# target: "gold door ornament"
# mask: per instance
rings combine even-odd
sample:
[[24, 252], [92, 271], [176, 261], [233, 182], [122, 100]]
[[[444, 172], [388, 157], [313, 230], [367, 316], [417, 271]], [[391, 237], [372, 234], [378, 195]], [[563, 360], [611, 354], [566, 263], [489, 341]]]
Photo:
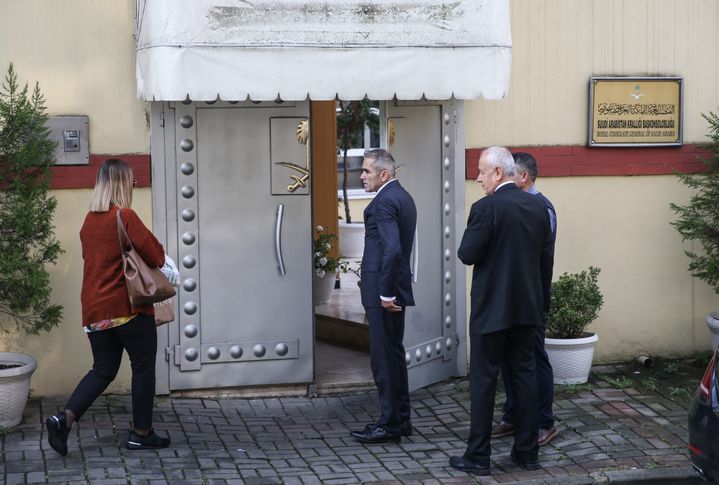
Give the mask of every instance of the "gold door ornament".
[[[273, 157], [273, 164], [287, 168], [292, 172], [289, 177], [293, 182], [285, 187], [286, 192], [291, 193], [299, 193], [298, 190], [302, 193], [308, 193], [307, 187], [310, 174], [309, 161], [310, 157], [309, 150], [309, 123], [308, 119], [302, 119], [295, 127], [296, 142], [305, 148], [302, 151], [304, 158], [304, 164], [298, 163], [291, 161], [294, 155], [295, 161], [300, 157], [297, 145], [293, 144], [287, 149], [282, 150], [282, 154], [277, 157], [281, 159], [275, 162]], [[273, 129], [276, 124], [292, 121], [289, 119], [273, 119]], [[280, 195], [277, 191], [273, 183], [273, 194]], [[271, 133], [274, 135], [281, 135], [278, 133]]]

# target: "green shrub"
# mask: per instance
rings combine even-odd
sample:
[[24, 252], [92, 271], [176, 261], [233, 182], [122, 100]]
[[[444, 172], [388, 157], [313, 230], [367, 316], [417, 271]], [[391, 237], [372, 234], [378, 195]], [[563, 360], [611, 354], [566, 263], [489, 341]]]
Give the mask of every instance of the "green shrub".
[[603, 304], [603, 297], [598, 285], [598, 275], [601, 269], [590, 266], [588, 270], [577, 273], [564, 273], [552, 285], [552, 295], [546, 331], [546, 336], [550, 338], [579, 338], [591, 322], [595, 320]]
[[692, 275], [708, 283], [719, 294], [719, 115], [711, 113], [702, 115], [710, 125], [709, 137], [711, 142], [700, 145], [714, 154], [701, 160], [707, 168], [703, 173], [693, 175], [677, 174], [681, 182], [694, 191], [688, 205], [669, 204], [678, 217], [672, 224], [681, 235], [683, 240], [698, 241], [702, 248], [702, 252], [684, 251], [689, 258], [688, 269]]
[[62, 306], [50, 304], [51, 289], [46, 264], [55, 262], [61, 252], [60, 244], [55, 240], [52, 220], [57, 201], [48, 193], [55, 144], [49, 137], [44, 101], [38, 85], [29, 93], [27, 84], [20, 86], [12, 64], [10, 64], [0, 94], [0, 328], [8, 330], [8, 323], [33, 335], [57, 326], [62, 317]]

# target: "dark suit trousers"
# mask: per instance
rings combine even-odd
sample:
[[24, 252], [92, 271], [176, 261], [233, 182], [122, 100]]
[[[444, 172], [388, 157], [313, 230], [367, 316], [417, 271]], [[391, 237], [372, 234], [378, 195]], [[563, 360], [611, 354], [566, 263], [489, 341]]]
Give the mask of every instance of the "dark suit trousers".
[[[535, 355], [537, 379], [539, 424], [539, 429], [551, 429], [554, 425], [555, 419], [552, 409], [554, 398], [554, 392], [553, 371], [545, 349], [546, 316], [541, 325], [537, 326], [535, 342]], [[513, 411], [514, 401], [514, 395], [511, 388], [511, 384], [506, 363], [502, 362], [501, 368], [506, 394], [506, 401], [504, 407], [504, 414], [501, 420], [509, 423], [514, 423]]]
[[471, 423], [467, 449], [464, 456], [471, 462], [488, 466], [491, 453], [490, 440], [497, 380], [497, 376], [502, 360], [506, 360], [515, 398], [514, 409], [515, 422], [514, 443], [514, 452], [520, 461], [536, 461], [538, 453], [538, 443], [537, 395], [534, 350], [536, 328], [532, 326], [514, 326], [509, 329], [482, 335], [471, 336], [470, 369]]
[[377, 424], [385, 427], [392, 432], [399, 432], [400, 421], [410, 419], [410, 411], [407, 370], [403, 343], [405, 310], [395, 313], [387, 311], [380, 307], [369, 307], [366, 311], [370, 325], [371, 368], [378, 391], [381, 416]]

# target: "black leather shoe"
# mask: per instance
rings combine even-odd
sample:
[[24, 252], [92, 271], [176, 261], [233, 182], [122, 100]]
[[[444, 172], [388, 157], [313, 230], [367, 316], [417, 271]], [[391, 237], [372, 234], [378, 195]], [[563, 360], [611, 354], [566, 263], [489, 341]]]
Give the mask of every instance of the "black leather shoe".
[[371, 427], [367, 427], [362, 431], [355, 431], [351, 433], [353, 437], [363, 444], [376, 444], [392, 442], [393, 443], [401, 443], [401, 433], [394, 433], [381, 426], [372, 425]]
[[451, 467], [464, 472], [476, 475], [486, 476], [491, 474], [490, 466], [472, 463], [466, 460], [465, 456], [451, 456], [449, 462]]
[[401, 436], [406, 437], [412, 436], [413, 432], [413, 428], [411, 422], [412, 421], [408, 419], [406, 420], [401, 421], [400, 426], [400, 432]]
[[68, 453], [67, 442], [70, 430], [67, 426], [65, 413], [61, 412], [60, 414], [48, 417], [45, 422], [48, 435], [48, 441], [50, 445], [55, 451], [65, 457]]
[[510, 454], [511, 461], [516, 465], [525, 470], [531, 471], [532, 470], [536, 470], [540, 469], [540, 465], [536, 459], [535, 460], [523, 461], [518, 458], [513, 449]]
[[[408, 437], [413, 435], [413, 428], [411, 422], [412, 421], [408, 419], [400, 422], [400, 435], [403, 437]], [[365, 426], [365, 431], [369, 430], [378, 425], [375, 423], [370, 423]]]

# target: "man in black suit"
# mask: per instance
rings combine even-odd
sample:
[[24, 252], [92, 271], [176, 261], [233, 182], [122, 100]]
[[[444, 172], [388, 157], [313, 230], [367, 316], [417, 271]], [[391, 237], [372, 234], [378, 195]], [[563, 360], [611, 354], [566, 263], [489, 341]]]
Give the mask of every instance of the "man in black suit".
[[539, 199], [519, 189], [513, 181], [515, 166], [511, 153], [503, 147], [489, 147], [483, 151], [479, 161], [479, 175], [477, 179], [487, 195], [473, 204], [457, 255], [466, 265], [474, 265], [471, 290], [470, 335], [470, 379], [471, 419], [469, 439], [464, 455], [450, 457], [450, 466], [477, 475], [490, 475], [490, 439], [498, 370], [502, 360], [506, 359], [515, 399], [514, 445], [510, 454], [512, 461], [525, 470], [538, 469], [538, 429], [537, 394], [534, 353], [535, 328], [541, 323], [545, 305], [542, 282], [548, 268], [548, 244], [551, 238], [550, 222], [544, 206]]
[[[536, 327], [535, 354], [538, 396], [539, 426], [538, 443], [540, 447], [547, 444], [559, 434], [554, 425], [555, 418], [552, 410], [554, 395], [553, 371], [545, 349], [545, 335], [551, 290], [552, 266], [545, 276], [542, 285], [544, 294], [545, 307], [541, 324]], [[557, 225], [556, 211], [550, 200], [536, 189], [535, 183], [538, 172], [537, 161], [531, 154], [524, 152], [518, 152], [513, 154], [516, 170], [514, 179], [517, 186], [524, 191], [540, 198], [546, 209], [550, 220], [551, 234], [551, 246], [550, 250], [551, 264], [553, 264]], [[506, 394], [506, 401], [504, 407], [504, 413], [500, 423], [492, 427], [492, 438], [513, 434], [513, 414], [514, 398], [507, 368], [503, 363], [501, 368]]]
[[395, 162], [390, 153], [382, 149], [367, 150], [363, 162], [361, 179], [366, 192], [378, 192], [364, 212], [365, 242], [361, 270], [361, 298], [370, 324], [371, 367], [376, 385], [378, 389], [381, 415], [377, 423], [369, 424], [361, 431], [351, 433], [360, 442], [369, 444], [401, 441], [401, 437], [411, 435], [410, 411], [407, 369], [403, 344], [405, 307], [414, 305], [411, 283], [410, 259], [416, 224], [416, 208], [412, 197], [395, 179]]

